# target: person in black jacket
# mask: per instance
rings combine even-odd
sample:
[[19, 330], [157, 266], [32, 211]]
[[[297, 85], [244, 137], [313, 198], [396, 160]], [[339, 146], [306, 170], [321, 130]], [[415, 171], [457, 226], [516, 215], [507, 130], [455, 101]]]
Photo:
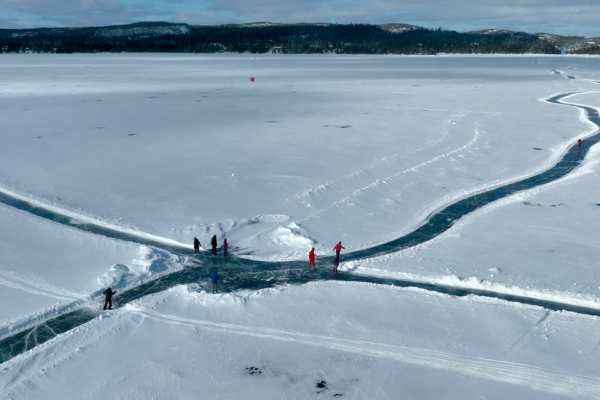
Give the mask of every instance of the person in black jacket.
[[199, 254], [200, 252], [199, 250], [201, 245], [199, 240], [195, 237], [194, 240], [194, 246], [195, 254]]
[[212, 252], [213, 255], [217, 255], [217, 239], [216, 235], [214, 235], [211, 240]]
[[106, 310], [108, 304], [108, 309], [111, 310], [112, 310], [112, 294], [113, 296], [116, 292], [117, 291], [112, 291], [112, 288], [110, 287], [104, 291], [103, 294], [105, 295], [105, 299], [104, 310]]

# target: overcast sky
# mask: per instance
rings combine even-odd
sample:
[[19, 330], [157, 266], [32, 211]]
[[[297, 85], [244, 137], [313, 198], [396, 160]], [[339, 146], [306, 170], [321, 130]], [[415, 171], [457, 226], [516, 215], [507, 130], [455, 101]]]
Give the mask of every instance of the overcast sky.
[[600, 0], [456, 0], [452, 2], [441, 0], [217, 0], [210, 1], [200, 0], [0, 0], [0, 28], [60, 27], [65, 26], [101, 26], [146, 21], [165, 21], [204, 25], [266, 21], [285, 23], [308, 22], [361, 23], [407, 23], [431, 28], [436, 27], [465, 31], [489, 28], [516, 30], [533, 33], [544, 32], [591, 37], [600, 37]]

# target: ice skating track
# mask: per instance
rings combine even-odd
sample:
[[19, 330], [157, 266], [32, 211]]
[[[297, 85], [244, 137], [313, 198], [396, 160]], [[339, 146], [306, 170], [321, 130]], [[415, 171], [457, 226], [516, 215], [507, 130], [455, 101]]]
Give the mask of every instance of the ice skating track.
[[[277, 262], [254, 261], [229, 255], [227, 259], [202, 253], [199, 257], [194, 257], [191, 247], [171, 240], [109, 226], [53, 208], [6, 191], [0, 191], [0, 202], [49, 220], [78, 229], [108, 237], [160, 248], [176, 254], [192, 257], [192, 266], [127, 290], [114, 298], [115, 307], [122, 307], [133, 300], [181, 284], [206, 281], [212, 269], [217, 268], [222, 272], [221, 292], [229, 292], [246, 289], [262, 289], [284, 284], [302, 284], [310, 281], [331, 279], [418, 288], [457, 296], [473, 295], [497, 298], [525, 304], [535, 305], [558, 311], [563, 310], [590, 315], [600, 316], [600, 309], [591, 308], [486, 290], [471, 289], [388, 278], [381, 278], [348, 273], [332, 274], [329, 268], [309, 270], [304, 261]], [[427, 242], [448, 230], [461, 218], [474, 211], [502, 198], [558, 180], [573, 171], [584, 159], [590, 148], [600, 141], [600, 130], [586, 137], [581, 148], [575, 144], [568, 149], [556, 165], [543, 172], [525, 179], [475, 194], [448, 206], [432, 215], [414, 231], [402, 237], [377, 246], [344, 254], [343, 261], [366, 259], [392, 253]], [[0, 340], [0, 362], [4, 362], [98, 316], [99, 311], [86, 307], [82, 307], [11, 335]], [[474, 362], [455, 361], [460, 357], [451, 355], [432, 357], [420, 349], [420, 356], [410, 355], [413, 350], [401, 348], [391, 351], [378, 351], [376, 345], [372, 355], [381, 353], [402, 361], [439, 368], [435, 365], [471, 365], [469, 374], [492, 380], [502, 366], [496, 361], [479, 360]], [[511, 374], [500, 374], [511, 382], [556, 394], [566, 394], [582, 382], [579, 378], [555, 377], [549, 372], [540, 375], [535, 368], [511, 364]], [[580, 92], [574, 92], [555, 95], [545, 100], [552, 104], [574, 107], [583, 110], [589, 121], [600, 128], [600, 117], [598, 111], [591, 107], [568, 103], [562, 99]], [[595, 382], [583, 385], [582, 394], [591, 386], [597, 394], [600, 386]], [[355, 343], [348, 344], [339, 342], [340, 350], [358, 347]], [[279, 335], [281, 340], [304, 341]], [[331, 258], [316, 259], [328, 264]], [[322, 343], [311, 338], [307, 343]], [[245, 328], [235, 327], [242, 335]], [[426, 360], [438, 360], [427, 364]]]

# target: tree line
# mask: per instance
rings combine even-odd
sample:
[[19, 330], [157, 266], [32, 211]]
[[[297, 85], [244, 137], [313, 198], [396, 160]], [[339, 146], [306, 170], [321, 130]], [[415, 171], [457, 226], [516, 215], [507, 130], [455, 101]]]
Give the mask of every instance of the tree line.
[[[516, 32], [500, 32], [491, 34], [475, 33], [460, 33], [452, 30], [416, 28], [399, 33], [388, 32], [376, 25], [362, 24], [352, 24], [308, 25], [284, 25], [257, 27], [229, 26], [191, 26], [188, 34], [139, 37], [114, 37], [94, 36], [97, 28], [53, 30], [38, 29], [19, 37], [13, 37], [12, 31], [0, 30], [0, 48], [7, 52], [18, 52], [28, 48], [32, 52], [84, 53], [99, 52], [162, 52], [195, 53], [236, 52], [265, 53], [276, 48], [279, 52], [291, 54], [312, 54], [323, 53], [346, 54], [384, 54], [495, 53], [515, 54], [530, 53], [553, 54], [559, 52], [555, 46], [531, 34]], [[152, 24], [146, 23], [150, 28]]]
[[588, 44], [588, 45], [582, 48], [576, 50], [572, 50], [568, 52], [571, 54], [582, 54], [599, 55], [600, 53], [600, 45], [596, 44]]

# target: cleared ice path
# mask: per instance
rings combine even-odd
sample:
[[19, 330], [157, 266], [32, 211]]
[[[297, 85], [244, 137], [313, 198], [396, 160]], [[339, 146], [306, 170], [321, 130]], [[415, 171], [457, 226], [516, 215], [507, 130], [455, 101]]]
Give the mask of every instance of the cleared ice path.
[[[178, 285], [192, 283], [206, 283], [212, 269], [217, 268], [221, 272], [220, 292], [231, 292], [245, 289], [256, 290], [287, 284], [301, 284], [317, 280], [338, 280], [418, 288], [458, 296], [474, 295], [497, 298], [509, 301], [538, 306], [557, 311], [563, 310], [600, 317], [600, 309], [591, 308], [486, 290], [459, 288], [450, 286], [344, 273], [333, 275], [329, 265], [332, 257], [321, 257], [317, 259], [319, 265], [316, 270], [308, 269], [306, 261], [270, 262], [249, 260], [231, 255], [226, 258], [219, 256], [215, 257], [205, 251], [198, 257], [194, 256], [190, 247], [185, 245], [127, 232], [81, 220], [10, 195], [0, 192], [0, 202], [65, 225], [104, 236], [156, 247], [181, 255], [191, 256], [192, 266], [140, 285], [124, 292], [114, 298], [114, 306], [119, 307], [146, 295], [159, 292]], [[581, 147], [572, 145], [557, 164], [546, 171], [526, 179], [473, 195], [449, 206], [434, 214], [416, 230], [402, 237], [374, 247], [344, 254], [343, 261], [365, 259], [395, 252], [427, 242], [446, 231], [460, 218], [488, 204], [515, 193], [549, 183], [563, 177], [575, 169], [585, 157], [590, 148], [600, 140], [600, 130], [586, 138]], [[89, 321], [99, 314], [98, 310], [87, 307], [72, 311], [0, 340], [0, 363], [4, 362], [54, 337]], [[546, 99], [551, 103], [576, 107], [585, 111], [589, 120], [600, 128], [600, 117], [597, 110], [590, 107], [565, 103], [559, 100], [576, 93], [564, 93]]]

